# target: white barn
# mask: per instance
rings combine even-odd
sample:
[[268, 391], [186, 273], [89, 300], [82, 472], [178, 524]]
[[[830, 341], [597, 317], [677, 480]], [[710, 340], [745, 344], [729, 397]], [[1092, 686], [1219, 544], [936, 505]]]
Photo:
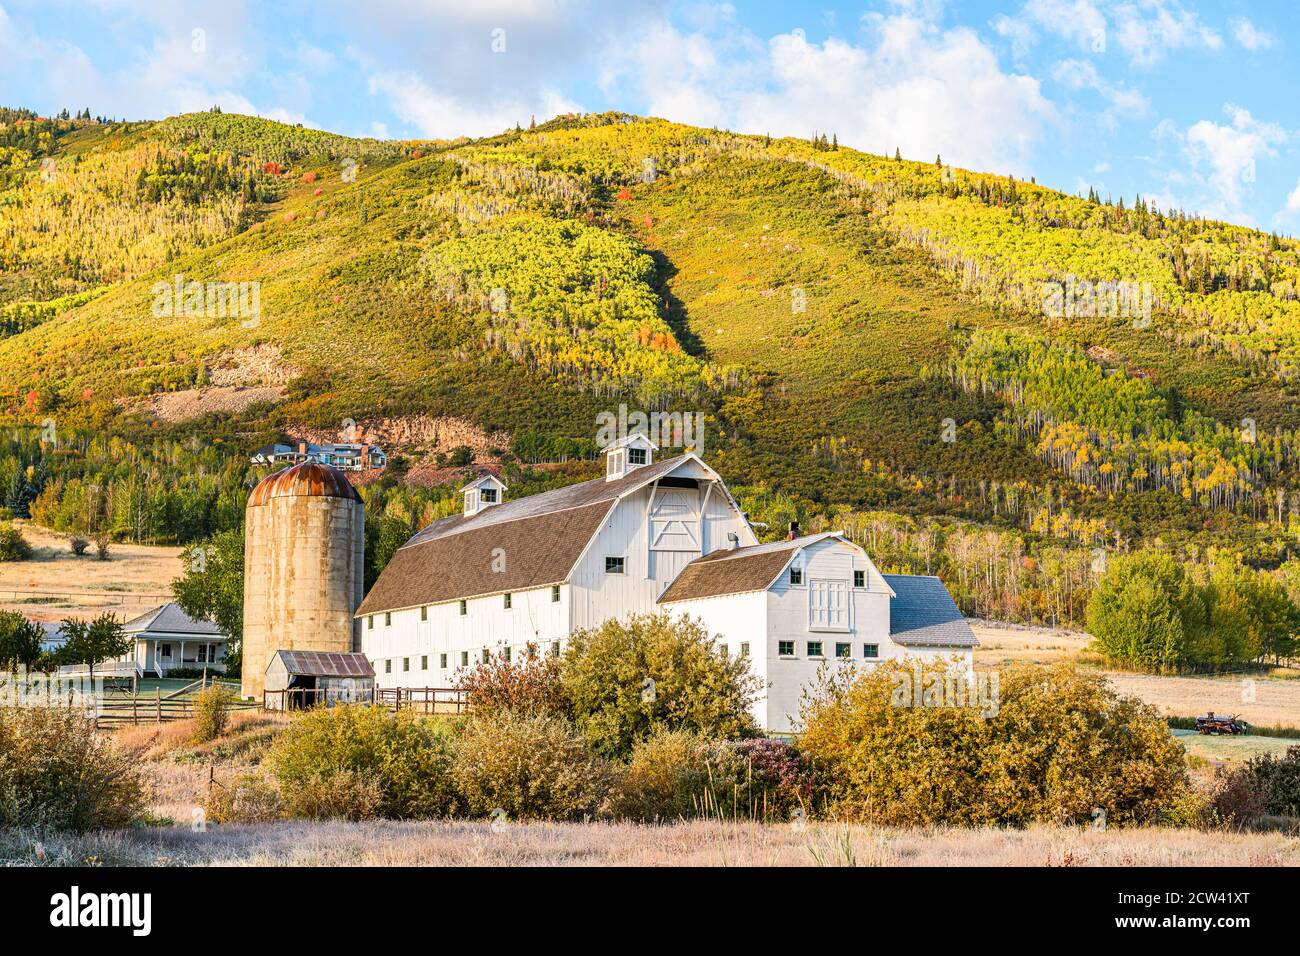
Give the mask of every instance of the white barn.
[[571, 632], [635, 613], [662, 611], [699, 618], [729, 655], [745, 655], [766, 689], [753, 708], [757, 724], [774, 733], [794, 730], [801, 690], [825, 661], [842, 660], [858, 667], [894, 657], [958, 657], [969, 668], [975, 637], [938, 579], [882, 575], [863, 550], [838, 533], [825, 533], [762, 545], [719, 476], [692, 452], [654, 462], [655, 445], [637, 434], [606, 449], [606, 477], [507, 502], [505, 484], [487, 473], [465, 486], [463, 513], [431, 523], [394, 554], [358, 610], [362, 651], [374, 665], [377, 687], [448, 687], [458, 671], [496, 654], [559, 653]]

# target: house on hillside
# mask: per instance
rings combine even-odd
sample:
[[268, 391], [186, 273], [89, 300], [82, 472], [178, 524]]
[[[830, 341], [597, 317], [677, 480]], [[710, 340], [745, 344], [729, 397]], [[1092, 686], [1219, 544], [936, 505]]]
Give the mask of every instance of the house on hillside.
[[386, 468], [387, 456], [377, 445], [354, 443], [338, 443], [318, 444], [299, 441], [295, 442], [278, 442], [261, 447], [250, 456], [250, 463], [257, 465], [282, 466], [311, 461], [333, 466], [346, 471], [360, 471]]
[[505, 501], [506, 486], [493, 476], [481, 476], [465, 488], [463, 513], [435, 521], [397, 550], [358, 609], [362, 651], [374, 665], [377, 687], [450, 687], [458, 671], [497, 655], [558, 654], [571, 632], [637, 613], [661, 611], [698, 618], [716, 637], [720, 652], [746, 657], [766, 689], [753, 708], [757, 723], [771, 732], [788, 732], [794, 728], [801, 689], [824, 663], [863, 666], [892, 658], [955, 659], [969, 669], [976, 638], [937, 579], [881, 574], [864, 551], [839, 533], [821, 533], [762, 545], [718, 474], [692, 452], [655, 462], [656, 445], [637, 434], [607, 448], [605, 477], [520, 499]]

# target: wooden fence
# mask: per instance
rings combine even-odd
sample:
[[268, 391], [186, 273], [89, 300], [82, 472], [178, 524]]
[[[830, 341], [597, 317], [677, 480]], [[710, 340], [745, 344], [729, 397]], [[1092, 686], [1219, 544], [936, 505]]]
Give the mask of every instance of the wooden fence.
[[453, 688], [392, 688], [376, 690], [376, 703], [391, 710], [409, 709], [417, 713], [430, 714], [460, 714], [468, 712], [468, 704], [463, 691]]
[[[128, 725], [161, 723], [194, 717], [193, 697], [169, 697], [156, 690], [154, 696], [107, 697], [97, 702], [95, 708], [96, 727], [106, 729]], [[255, 709], [259, 706], [255, 702], [232, 699], [227, 702], [227, 708], [232, 711]]]

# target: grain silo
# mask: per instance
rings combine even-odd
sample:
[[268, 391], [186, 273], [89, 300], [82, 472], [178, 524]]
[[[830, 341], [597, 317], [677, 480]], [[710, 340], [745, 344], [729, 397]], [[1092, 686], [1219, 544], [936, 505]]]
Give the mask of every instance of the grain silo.
[[246, 507], [242, 695], [262, 701], [265, 671], [272, 656], [279, 650], [353, 651], [357, 642], [353, 614], [363, 598], [364, 507], [358, 493], [338, 468], [306, 461], [265, 477], [253, 490]]

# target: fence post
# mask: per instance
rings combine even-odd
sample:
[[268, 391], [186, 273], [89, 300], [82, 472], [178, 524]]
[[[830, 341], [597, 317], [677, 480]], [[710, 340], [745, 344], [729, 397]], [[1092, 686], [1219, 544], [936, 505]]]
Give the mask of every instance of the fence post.
[[132, 722], [133, 726], [138, 725], [138, 714], [137, 710], [138, 706], [138, 694], [133, 691], [132, 698]]
[[161, 689], [159, 686], [156, 690], [156, 722], [160, 724], [162, 720], [161, 693]]

